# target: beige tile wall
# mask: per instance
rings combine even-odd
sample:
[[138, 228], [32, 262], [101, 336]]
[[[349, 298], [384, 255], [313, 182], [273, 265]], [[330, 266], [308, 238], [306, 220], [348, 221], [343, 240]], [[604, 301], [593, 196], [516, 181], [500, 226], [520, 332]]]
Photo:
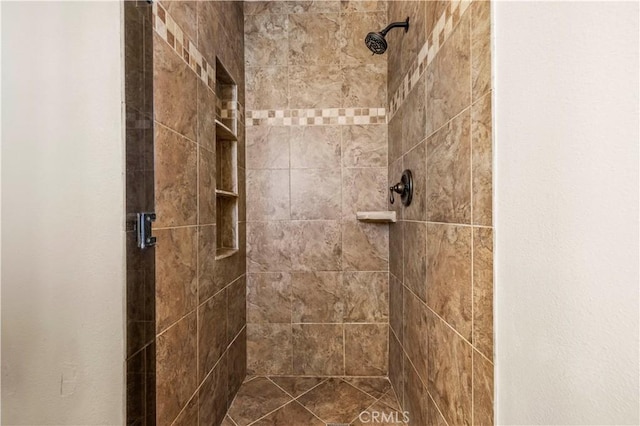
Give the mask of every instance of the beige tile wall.
[[493, 377], [492, 176], [490, 6], [488, 2], [409, 1], [405, 2], [389, 2], [389, 21], [398, 21], [411, 16], [410, 33], [391, 32], [388, 37], [389, 148], [389, 185], [398, 182], [402, 169], [409, 168], [413, 171], [416, 189], [413, 203], [408, 207], [393, 205], [401, 220], [390, 226], [390, 357], [389, 374], [395, 390], [415, 425], [438, 424], [493, 424]]
[[239, 189], [240, 247], [239, 253], [221, 260], [215, 260], [216, 232], [216, 152], [214, 119], [216, 114], [215, 73], [216, 55], [237, 82], [240, 106], [244, 103], [243, 23], [241, 2], [162, 1], [154, 3], [154, 33], [155, 187], [155, 204], [158, 219], [154, 226], [158, 240], [156, 250], [156, 419], [158, 424], [219, 425], [246, 374], [246, 269], [244, 169], [244, 123], [238, 122]]
[[386, 1], [298, 1], [245, 2], [245, 52], [247, 83], [247, 167], [247, 306], [248, 372], [254, 374], [384, 376], [388, 372], [388, 225], [360, 224], [354, 217], [357, 210], [386, 210], [387, 160], [387, 128], [383, 114], [387, 99], [386, 57], [372, 56], [363, 43], [364, 33], [386, 26]]

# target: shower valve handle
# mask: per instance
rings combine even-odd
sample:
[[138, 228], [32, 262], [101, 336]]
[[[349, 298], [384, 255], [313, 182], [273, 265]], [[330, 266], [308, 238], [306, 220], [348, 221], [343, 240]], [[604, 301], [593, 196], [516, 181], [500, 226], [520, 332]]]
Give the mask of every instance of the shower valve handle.
[[401, 182], [389, 187], [390, 192], [390, 196], [389, 200], [392, 205], [395, 201], [394, 194], [394, 192], [401, 194], [405, 191], [405, 185]]
[[390, 193], [389, 201], [392, 205], [395, 201], [394, 192], [400, 194], [402, 203], [404, 206], [408, 206], [411, 204], [413, 193], [413, 180], [411, 171], [407, 169], [402, 172], [401, 181], [394, 185], [389, 187]]

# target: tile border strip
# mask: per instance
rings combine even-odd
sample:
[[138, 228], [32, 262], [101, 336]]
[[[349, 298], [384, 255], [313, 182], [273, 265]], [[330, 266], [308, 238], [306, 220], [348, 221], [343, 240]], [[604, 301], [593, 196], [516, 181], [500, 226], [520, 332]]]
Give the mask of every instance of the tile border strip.
[[472, 0], [451, 0], [447, 5], [445, 10], [436, 23], [432, 32], [425, 43], [420, 50], [418, 56], [412, 63], [407, 73], [404, 77], [399, 87], [389, 101], [388, 110], [388, 121], [390, 121], [405, 101], [412, 89], [417, 84], [419, 79], [424, 73], [426, 69], [434, 59], [442, 46], [450, 36], [463, 15], [470, 5]]
[[284, 126], [330, 125], [377, 124], [386, 124], [386, 112], [385, 108], [379, 108], [334, 108], [312, 109], [293, 109], [271, 110], [250, 110], [246, 111], [247, 127], [266, 125], [273, 126], [277, 125]]
[[[152, 24], [155, 31], [211, 90], [215, 93], [216, 89], [215, 84], [215, 67], [208, 63], [202, 54], [184, 32], [169, 13], [168, 13], [158, 1], [154, 1], [152, 5]], [[216, 113], [222, 118], [237, 118], [244, 123], [244, 107], [238, 102], [223, 102], [217, 101], [216, 108]]]

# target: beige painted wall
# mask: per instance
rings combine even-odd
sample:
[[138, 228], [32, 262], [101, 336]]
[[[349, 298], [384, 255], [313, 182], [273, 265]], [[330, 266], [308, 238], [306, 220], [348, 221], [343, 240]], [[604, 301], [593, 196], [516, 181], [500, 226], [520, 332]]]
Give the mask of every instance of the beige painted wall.
[[496, 188], [496, 361], [497, 421], [502, 424], [639, 424], [639, 270], [638, 266], [639, 138], [639, 7], [637, 2], [496, 2], [494, 11], [496, 88], [495, 102]]
[[124, 340], [123, 313], [124, 267], [123, 132], [121, 108], [122, 97], [121, 14], [119, 2], [2, 2], [2, 371], [2, 424], [122, 424], [124, 393]]

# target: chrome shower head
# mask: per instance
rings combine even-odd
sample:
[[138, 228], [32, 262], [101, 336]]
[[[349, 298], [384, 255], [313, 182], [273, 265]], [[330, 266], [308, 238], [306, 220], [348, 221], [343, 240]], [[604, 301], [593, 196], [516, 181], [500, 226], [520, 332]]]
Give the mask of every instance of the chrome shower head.
[[409, 28], [409, 17], [407, 17], [405, 22], [396, 22], [389, 25], [385, 28], [379, 32], [372, 32], [368, 33], [365, 39], [365, 43], [368, 48], [375, 54], [382, 54], [386, 51], [387, 47], [387, 43], [385, 37], [387, 33], [390, 29], [398, 27], [405, 28], [405, 32], [407, 32]]

